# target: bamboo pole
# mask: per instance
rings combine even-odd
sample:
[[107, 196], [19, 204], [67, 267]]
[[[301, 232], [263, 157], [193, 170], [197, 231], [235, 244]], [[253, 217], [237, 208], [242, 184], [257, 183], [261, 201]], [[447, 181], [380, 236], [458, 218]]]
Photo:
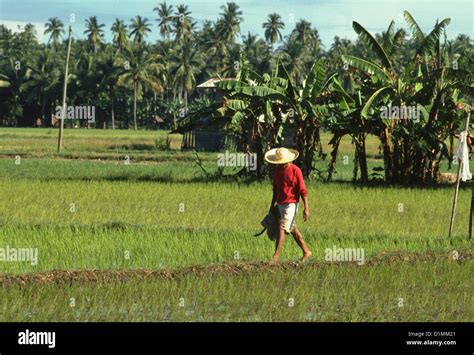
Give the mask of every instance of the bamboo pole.
[[[451, 217], [448, 238], [451, 238], [454, 223], [456, 206], [457, 206], [457, 200], [459, 189], [461, 176], [460, 175], [461, 169], [463, 164], [462, 149], [461, 152], [461, 158], [459, 164], [458, 162], [458, 167], [457, 178], [456, 187], [454, 196], [453, 205], [451, 213]], [[465, 135], [465, 139], [467, 139], [467, 133], [469, 128], [470, 114], [470, 113], [466, 116], [464, 131]]]
[[472, 240], [472, 231], [474, 215], [474, 185], [471, 181], [471, 202], [470, 211], [469, 230], [469, 240]]
[[59, 124], [59, 133], [58, 138], [57, 153], [60, 154], [62, 150], [63, 135], [64, 125], [64, 121], [66, 113], [66, 104], [67, 92], [68, 72], [68, 68], [71, 49], [72, 37], [72, 28], [73, 27], [69, 26], [68, 40], [68, 44], [66, 60], [66, 65], [64, 78], [63, 95], [62, 105], [61, 116]]

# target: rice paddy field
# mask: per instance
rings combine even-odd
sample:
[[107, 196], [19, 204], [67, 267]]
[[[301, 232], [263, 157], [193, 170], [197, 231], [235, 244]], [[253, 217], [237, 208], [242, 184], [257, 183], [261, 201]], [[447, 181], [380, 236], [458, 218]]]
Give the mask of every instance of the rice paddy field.
[[[274, 244], [264, 236], [255, 237], [271, 200], [271, 181], [252, 181], [245, 179], [215, 178], [217, 153], [197, 153], [207, 174], [196, 163], [195, 152], [180, 152], [180, 136], [160, 131], [120, 131], [69, 129], [65, 131], [64, 154], [56, 156], [57, 130], [1, 128], [0, 133], [0, 258], [2, 248], [33, 248], [37, 250], [37, 262], [0, 260], [0, 321], [464, 321], [474, 320], [473, 276], [474, 270], [472, 243], [468, 238], [468, 218], [471, 193], [469, 184], [461, 185], [453, 237], [447, 238], [454, 187], [449, 185], [425, 187], [397, 187], [380, 184], [365, 186], [351, 183], [353, 147], [348, 139], [341, 145], [334, 183], [327, 183], [315, 176], [307, 181], [311, 211], [310, 221], [304, 223], [300, 214], [296, 222], [314, 255], [308, 262], [299, 263], [300, 252], [295, 242], [287, 238], [280, 264], [269, 264]], [[327, 249], [352, 248], [364, 251], [364, 262], [327, 260]], [[367, 144], [370, 168], [382, 166], [376, 137], [370, 137]], [[329, 136], [324, 134], [323, 143], [327, 153]], [[225, 168], [225, 175], [231, 175], [237, 169]], [[328, 161], [317, 161], [317, 166], [325, 167]]]

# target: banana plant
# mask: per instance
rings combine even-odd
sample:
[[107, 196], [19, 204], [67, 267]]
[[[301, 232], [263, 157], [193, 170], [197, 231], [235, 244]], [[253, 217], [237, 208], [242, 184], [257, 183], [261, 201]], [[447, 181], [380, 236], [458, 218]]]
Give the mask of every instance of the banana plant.
[[[384, 154], [384, 167], [386, 180], [396, 182], [430, 181], [435, 178], [442, 158], [449, 156], [446, 144], [447, 132], [459, 127], [459, 122], [446, 122], [446, 118], [439, 119], [440, 110], [447, 100], [452, 101], [460, 96], [453, 97], [454, 89], [464, 93], [471, 92], [470, 81], [470, 73], [460, 71], [455, 72], [443, 64], [440, 42], [440, 37], [449, 23], [449, 18], [436, 23], [435, 27], [428, 35], [424, 34], [409, 12], [405, 12], [405, 18], [417, 42], [415, 57], [408, 63], [403, 71], [397, 71], [393, 64], [393, 54], [398, 50], [397, 45], [400, 30], [395, 32], [392, 22], [380, 42], [358, 23], [353, 21], [353, 28], [362, 40], [366, 42], [371, 49], [376, 59], [372, 61], [347, 55], [342, 56], [343, 61], [360, 71], [362, 85], [371, 90], [365, 97], [363, 106], [360, 112], [361, 118], [374, 120], [373, 127], [376, 135], [380, 138]], [[418, 114], [416, 120], [408, 120], [394, 114], [382, 115], [380, 109], [397, 108], [415, 107]]]
[[[315, 152], [320, 142], [319, 131], [323, 116], [328, 112], [324, 104], [328, 95], [328, 86], [336, 75], [328, 76], [323, 61], [317, 61], [313, 65], [306, 79], [298, 86], [293, 82], [284, 65], [278, 65], [273, 73], [260, 76], [244, 66], [238, 75], [237, 80], [224, 80], [218, 83], [218, 87], [227, 93], [221, 112], [224, 115], [229, 109], [232, 113], [232, 123], [239, 124], [246, 122], [252, 122], [252, 135], [263, 158], [263, 150], [277, 145], [281, 145], [284, 131], [287, 126], [294, 131], [296, 146], [300, 153], [299, 162], [305, 175], [309, 175], [313, 168], [312, 164]], [[257, 161], [260, 153], [257, 150]]]

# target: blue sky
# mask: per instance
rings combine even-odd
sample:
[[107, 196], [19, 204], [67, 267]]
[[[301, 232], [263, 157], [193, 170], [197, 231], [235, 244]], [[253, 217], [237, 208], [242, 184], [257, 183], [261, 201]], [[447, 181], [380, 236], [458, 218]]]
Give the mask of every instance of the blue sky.
[[[437, 18], [450, 17], [452, 21], [448, 28], [448, 38], [454, 38], [460, 33], [465, 33], [474, 39], [474, 0], [452, 0], [448, 1], [432, 0], [284, 0], [241, 0], [236, 2], [241, 8], [245, 19], [241, 26], [241, 33], [251, 32], [263, 36], [262, 24], [269, 13], [276, 12], [280, 14], [286, 26], [284, 33], [290, 32], [297, 20], [303, 18], [311, 22], [318, 30], [325, 46], [329, 47], [335, 35], [351, 39], [356, 37], [351, 25], [354, 19], [374, 33], [384, 31], [391, 20], [395, 20], [399, 26], [406, 28], [402, 15], [404, 9], [410, 11], [425, 32], [430, 31]], [[85, 18], [95, 14], [101, 23], [106, 23], [106, 39], [110, 40], [110, 26], [116, 17], [127, 21], [138, 14], [151, 19], [155, 26], [152, 33], [147, 39], [154, 40], [158, 38], [157, 15], [151, 10], [162, 0], [0, 0], [0, 22], [13, 30], [30, 22], [37, 26], [39, 40], [43, 40], [44, 23], [51, 17], [59, 17], [64, 23], [68, 23], [70, 13], [75, 13], [76, 22], [73, 26], [73, 31], [76, 37], [83, 37]], [[194, 19], [200, 24], [206, 19], [215, 21], [221, 11], [219, 7], [227, 2], [219, 0], [167, 0], [168, 4], [174, 5], [183, 3], [188, 5]]]

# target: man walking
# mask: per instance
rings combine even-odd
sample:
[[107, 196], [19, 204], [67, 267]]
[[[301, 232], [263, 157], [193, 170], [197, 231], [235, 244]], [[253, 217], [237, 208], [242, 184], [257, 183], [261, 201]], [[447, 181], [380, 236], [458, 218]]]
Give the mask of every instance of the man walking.
[[273, 187], [273, 195], [270, 210], [277, 204], [280, 216], [279, 231], [279, 235], [276, 243], [275, 252], [271, 262], [278, 262], [285, 239], [285, 234], [292, 234], [295, 240], [302, 250], [303, 254], [301, 260], [305, 261], [313, 254], [306, 245], [300, 232], [295, 225], [295, 221], [300, 197], [302, 198], [304, 205], [303, 217], [305, 222], [309, 219], [310, 211], [309, 213], [308, 195], [301, 169], [292, 163], [300, 154], [295, 150], [284, 148], [276, 148], [269, 151], [265, 155], [265, 159], [269, 164], [274, 164]]

